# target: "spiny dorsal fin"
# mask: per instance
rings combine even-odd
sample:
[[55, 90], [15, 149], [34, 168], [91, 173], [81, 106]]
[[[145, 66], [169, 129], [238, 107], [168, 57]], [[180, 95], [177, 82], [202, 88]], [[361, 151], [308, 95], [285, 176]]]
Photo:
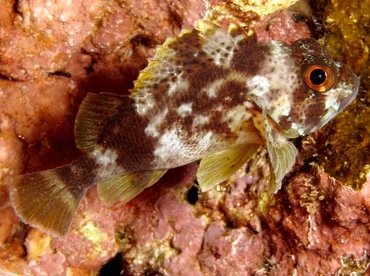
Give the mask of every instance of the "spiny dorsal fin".
[[98, 94], [88, 93], [81, 104], [75, 122], [75, 139], [78, 149], [84, 152], [90, 152], [95, 149], [99, 139], [99, 136], [109, 123], [116, 118], [116, 116], [122, 115], [121, 113], [130, 102], [131, 100], [127, 97], [122, 97], [117, 95], [106, 93], [102, 93]]
[[146, 171], [140, 172], [121, 175], [114, 177], [103, 182], [97, 185], [98, 193], [100, 198], [103, 203], [109, 207], [119, 200], [123, 203], [125, 203], [129, 201], [139, 194], [142, 191], [156, 182], [165, 174], [167, 170], [157, 170], [153, 171]]
[[[241, 27], [235, 24], [230, 25], [229, 31], [224, 30], [218, 26], [205, 20], [198, 21], [194, 29], [183, 29], [177, 38], [167, 38], [162, 45], [157, 47], [156, 55], [150, 61], [148, 65], [140, 74], [131, 91], [133, 97], [140, 97], [144, 98], [153, 91], [150, 87], [154, 85], [161, 86], [163, 82], [167, 84], [169, 79], [176, 77], [181, 76], [183, 72], [189, 72], [194, 70], [195, 64], [200, 64], [204, 61], [211, 59], [221, 67], [228, 67], [233, 50], [241, 40], [248, 36]], [[177, 81], [173, 80], [174, 84]]]
[[257, 150], [259, 147], [259, 145], [250, 144], [252, 145], [244, 145], [235, 147], [219, 152], [213, 154], [201, 160], [197, 175], [197, 177], [201, 190], [204, 192], [210, 189], [221, 182], [226, 180], [232, 176], [246, 161], [248, 161]]

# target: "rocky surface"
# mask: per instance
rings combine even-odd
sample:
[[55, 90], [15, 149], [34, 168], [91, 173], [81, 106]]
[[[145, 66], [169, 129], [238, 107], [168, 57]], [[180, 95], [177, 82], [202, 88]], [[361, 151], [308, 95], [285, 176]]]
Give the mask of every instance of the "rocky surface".
[[[357, 191], [342, 185], [317, 166], [310, 165], [317, 153], [316, 136], [304, 138], [296, 142], [301, 151], [294, 171], [286, 178], [282, 190], [270, 197], [266, 192], [269, 175], [264, 149], [228, 181], [206, 193], [199, 193], [195, 179], [197, 163], [170, 171], [162, 180], [125, 205], [118, 203], [107, 209], [99, 200], [95, 188], [90, 189], [83, 200], [70, 231], [64, 239], [55, 238], [23, 224], [14, 213], [8, 199], [7, 185], [11, 185], [12, 177], [22, 173], [54, 167], [68, 162], [78, 156], [73, 140], [73, 123], [78, 106], [86, 92], [111, 92], [126, 94], [139, 70], [145, 67], [147, 58], [154, 54], [155, 45], [162, 43], [167, 36], [177, 34], [181, 28], [192, 26], [196, 20], [204, 17], [221, 24], [231, 20], [254, 26], [259, 40], [275, 39], [290, 42], [310, 35], [305, 17], [295, 18], [292, 12], [276, 12], [276, 7], [283, 8], [278, 1], [252, 1], [244, 7], [220, 1], [147, 1], [138, 6], [135, 1], [117, 2], [100, 1], [63, 4], [51, 4], [46, 1], [3, 1], [0, 13], [0, 142], [0, 275], [89, 275], [102, 269], [106, 275], [113, 275], [111, 271], [123, 271], [124, 275], [162, 274], [167, 275], [292, 275], [304, 275], [365, 273], [369, 262], [370, 238], [368, 229], [370, 204], [370, 174], [365, 174], [361, 190]], [[298, 9], [309, 17], [313, 13], [306, 5]]]

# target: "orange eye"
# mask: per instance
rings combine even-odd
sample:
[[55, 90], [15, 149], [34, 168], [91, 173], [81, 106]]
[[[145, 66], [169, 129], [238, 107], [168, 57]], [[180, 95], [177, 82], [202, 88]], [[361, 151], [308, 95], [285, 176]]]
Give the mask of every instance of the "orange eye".
[[325, 66], [316, 65], [312, 65], [305, 70], [303, 75], [303, 79], [307, 86], [312, 89], [319, 92], [325, 92], [332, 88], [332, 87], [334, 83], [334, 75], [331, 69]]

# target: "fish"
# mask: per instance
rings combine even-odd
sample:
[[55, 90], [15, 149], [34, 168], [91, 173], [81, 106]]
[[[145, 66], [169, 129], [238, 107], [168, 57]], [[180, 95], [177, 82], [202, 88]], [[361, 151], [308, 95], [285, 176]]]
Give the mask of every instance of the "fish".
[[87, 189], [96, 184], [100, 200], [108, 207], [118, 201], [125, 203], [156, 182], [170, 169], [198, 161], [199, 167], [196, 175], [200, 189], [204, 192], [229, 178], [264, 145], [267, 149], [271, 173], [271, 181], [268, 188], [269, 193], [276, 193], [281, 187], [283, 178], [296, 162], [297, 150], [291, 139], [312, 133], [323, 127], [355, 99], [359, 86], [359, 79], [345, 63], [336, 62], [325, 47], [321, 46], [316, 40], [308, 38], [298, 40], [291, 44], [275, 41], [268, 43], [259, 43], [254, 35], [248, 35], [239, 25], [231, 23], [227, 30], [202, 19], [191, 29], [183, 29], [178, 37], [167, 38], [163, 45], [157, 47], [155, 55], [140, 73], [129, 96], [120, 96], [110, 93], [87, 93], [80, 106], [76, 117], [74, 130], [76, 146], [81, 152], [81, 157], [66, 165], [45, 171], [34, 172], [18, 176], [10, 189], [10, 195], [15, 211], [24, 222], [52, 235], [62, 237], [67, 233], [76, 210]]

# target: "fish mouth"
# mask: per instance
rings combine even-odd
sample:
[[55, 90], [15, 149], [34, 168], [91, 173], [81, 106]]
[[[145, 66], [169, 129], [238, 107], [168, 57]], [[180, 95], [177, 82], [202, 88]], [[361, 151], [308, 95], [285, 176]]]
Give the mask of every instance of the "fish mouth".
[[350, 93], [346, 93], [341, 97], [343, 97], [340, 101], [340, 103], [337, 112], [338, 113], [342, 112], [348, 105], [352, 103], [357, 96], [358, 94], [360, 81], [358, 76], [346, 65], [344, 64], [336, 63], [340, 71], [340, 79], [344, 80], [352, 86], [351, 89], [347, 87], [346, 91], [350, 90], [352, 92]]
[[348, 96], [343, 98], [340, 103], [338, 110], [338, 113], [342, 112], [348, 105], [352, 103], [357, 96], [358, 95], [359, 85], [359, 79], [353, 72], [353, 90], [352, 88], [353, 93], [352, 93]]

